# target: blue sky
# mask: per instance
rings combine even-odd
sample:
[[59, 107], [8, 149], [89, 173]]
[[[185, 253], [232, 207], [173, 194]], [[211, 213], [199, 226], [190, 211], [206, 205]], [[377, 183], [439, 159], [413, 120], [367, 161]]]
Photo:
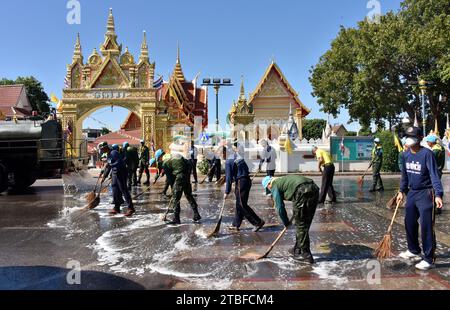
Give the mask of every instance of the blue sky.
[[[17, 0], [0, 2], [0, 77], [15, 78], [19, 76], [32, 75], [42, 81], [46, 91], [60, 96], [67, 64], [71, 61], [76, 34], [80, 32], [84, 58], [88, 57], [94, 48], [98, 49], [104, 38], [108, 9], [113, 8], [119, 42], [138, 58], [143, 29], [147, 31], [151, 61], [156, 61], [156, 73], [167, 77], [175, 65], [177, 40], [180, 44], [183, 69], [188, 80], [201, 71], [201, 77], [230, 77], [236, 86], [221, 90], [219, 112], [223, 123], [232, 101], [239, 96], [240, 76], [244, 75], [247, 94], [254, 89], [273, 57], [299, 95], [304, 104], [313, 111], [308, 118], [327, 118], [311, 95], [312, 89], [308, 79], [310, 69], [327, 49], [339, 30], [340, 25], [353, 26], [371, 11], [367, 7], [368, 0], [317, 0], [313, 1], [293, 0], [229, 0], [225, 1], [195, 0], [188, 1], [176, 0], [155, 1], [151, 0], [81, 0], [81, 24], [69, 25], [65, 19], [69, 11], [66, 7], [68, 0]], [[115, 109], [113, 114], [108, 110], [98, 110], [93, 117], [117, 129], [127, 113], [121, 109]], [[400, 0], [380, 0], [382, 13], [399, 9]], [[210, 123], [215, 119], [215, 98], [210, 90]], [[344, 110], [334, 122], [347, 123], [348, 115]], [[92, 128], [102, 126], [94, 120], [87, 120], [84, 125]], [[360, 125], [352, 124], [348, 128], [357, 130]]]

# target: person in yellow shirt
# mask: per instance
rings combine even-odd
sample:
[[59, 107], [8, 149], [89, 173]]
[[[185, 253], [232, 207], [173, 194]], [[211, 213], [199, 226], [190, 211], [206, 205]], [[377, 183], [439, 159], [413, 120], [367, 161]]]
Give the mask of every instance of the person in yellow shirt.
[[337, 201], [336, 197], [336, 193], [333, 186], [333, 180], [335, 171], [335, 167], [330, 153], [324, 150], [320, 149], [316, 146], [313, 146], [312, 153], [317, 158], [318, 162], [318, 168], [322, 175], [322, 181], [321, 190], [318, 203], [321, 204], [325, 203], [326, 198], [328, 193], [329, 198], [330, 198], [332, 203], [335, 203]]

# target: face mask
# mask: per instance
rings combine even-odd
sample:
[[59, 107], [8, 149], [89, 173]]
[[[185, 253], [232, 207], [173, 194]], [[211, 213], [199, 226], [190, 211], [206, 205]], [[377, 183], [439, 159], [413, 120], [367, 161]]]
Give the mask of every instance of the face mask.
[[414, 138], [407, 138], [405, 143], [406, 145], [406, 146], [410, 147], [416, 145], [418, 143], [418, 139]]

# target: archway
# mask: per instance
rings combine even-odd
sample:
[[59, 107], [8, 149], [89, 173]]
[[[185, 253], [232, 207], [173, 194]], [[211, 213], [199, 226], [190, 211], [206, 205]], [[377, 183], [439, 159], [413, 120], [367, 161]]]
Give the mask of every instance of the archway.
[[122, 145], [126, 142], [133, 146], [139, 148], [142, 139], [141, 120], [139, 116], [136, 112], [124, 107], [112, 105], [113, 106], [99, 106], [92, 109], [79, 118], [76, 125], [78, 130], [82, 129], [82, 136], [87, 142], [87, 151], [89, 158], [89, 167], [101, 167], [101, 160], [99, 157], [98, 143], [106, 142], [110, 145]]

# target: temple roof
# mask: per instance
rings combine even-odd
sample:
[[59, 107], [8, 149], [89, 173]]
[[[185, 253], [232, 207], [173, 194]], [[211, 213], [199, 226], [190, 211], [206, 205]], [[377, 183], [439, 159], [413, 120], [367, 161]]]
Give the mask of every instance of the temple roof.
[[277, 64], [273, 60], [264, 74], [263, 78], [262, 78], [254, 91], [250, 96], [248, 104], [253, 104], [253, 102], [263, 89], [263, 88], [272, 72], [274, 72], [279, 78], [279, 79], [289, 93], [293, 98], [297, 106], [296, 107], [297, 109], [301, 107], [302, 109], [302, 116], [304, 117], [308, 115], [310, 111], [301, 101], [298, 96], [298, 94], [293, 88], [288, 81]]

